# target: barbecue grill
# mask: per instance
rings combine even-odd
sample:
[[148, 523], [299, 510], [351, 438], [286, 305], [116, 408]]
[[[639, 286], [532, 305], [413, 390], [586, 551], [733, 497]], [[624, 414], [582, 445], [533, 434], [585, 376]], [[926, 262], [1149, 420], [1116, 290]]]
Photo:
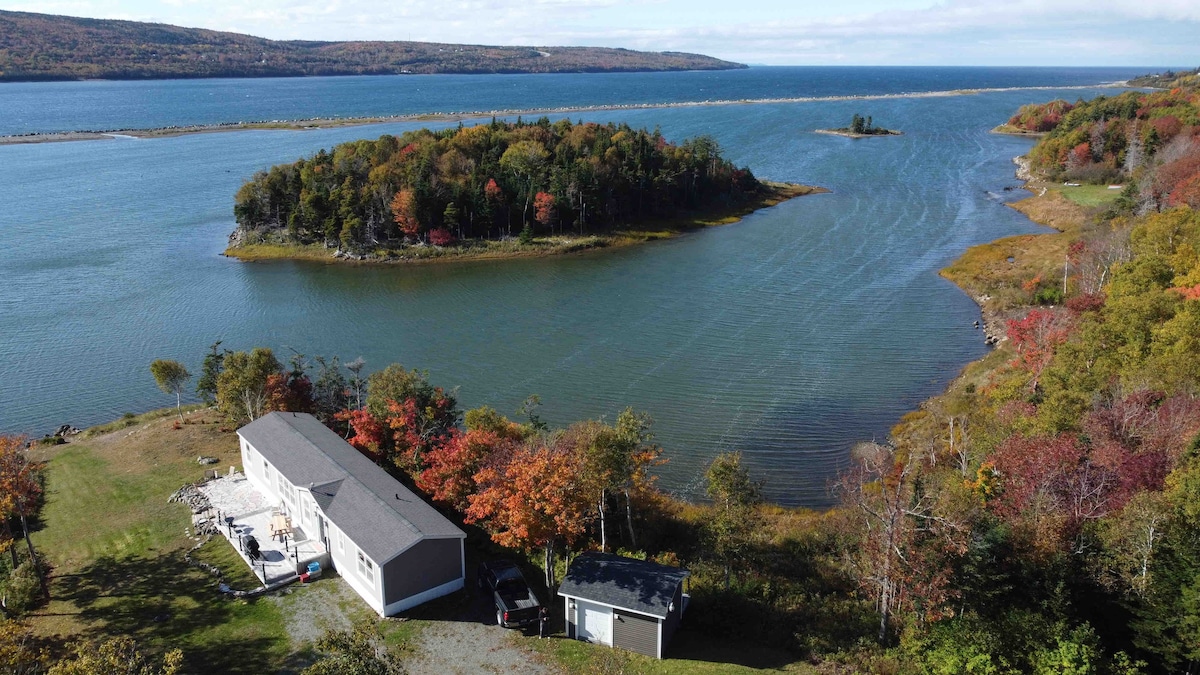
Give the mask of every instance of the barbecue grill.
[[244, 540], [244, 546], [250, 560], [257, 560], [261, 557], [260, 546], [254, 536], [247, 535]]

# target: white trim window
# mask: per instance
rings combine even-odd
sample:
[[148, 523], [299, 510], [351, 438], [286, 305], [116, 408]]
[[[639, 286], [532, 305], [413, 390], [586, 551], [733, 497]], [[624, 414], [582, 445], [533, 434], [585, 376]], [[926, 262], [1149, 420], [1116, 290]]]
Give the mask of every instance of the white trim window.
[[357, 569], [360, 576], [369, 583], [373, 589], [375, 585], [375, 576], [374, 565], [372, 561], [364, 555], [362, 551], [358, 548], [357, 553]]
[[337, 531], [339, 548], [339, 552], [345, 553], [345, 537], [343, 532], [339, 528]]

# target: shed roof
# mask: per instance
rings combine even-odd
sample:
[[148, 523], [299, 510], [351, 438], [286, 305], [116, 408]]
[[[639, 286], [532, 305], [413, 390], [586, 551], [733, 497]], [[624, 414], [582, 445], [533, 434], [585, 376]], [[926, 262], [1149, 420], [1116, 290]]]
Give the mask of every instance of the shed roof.
[[653, 616], [663, 619], [668, 615], [670, 604], [678, 587], [689, 574], [686, 570], [611, 554], [591, 552], [583, 554], [574, 560], [559, 589], [558, 595], [577, 598]]
[[464, 533], [435, 509], [309, 414], [272, 412], [237, 430], [238, 434], [257, 450], [293, 485], [309, 489], [326, 517], [340, 529], [369, 557], [377, 563], [383, 564], [424, 538], [466, 537]]

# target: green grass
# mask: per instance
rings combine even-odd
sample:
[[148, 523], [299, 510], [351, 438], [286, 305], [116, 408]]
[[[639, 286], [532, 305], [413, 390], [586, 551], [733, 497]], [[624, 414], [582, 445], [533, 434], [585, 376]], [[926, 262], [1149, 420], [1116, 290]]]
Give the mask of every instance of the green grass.
[[[207, 563], [216, 566], [222, 573], [224, 580], [231, 588], [241, 590], [251, 590], [261, 586], [261, 582], [237, 552], [227, 538], [216, 534], [202, 547], [191, 554], [194, 561]], [[212, 577], [215, 583], [216, 577]]]
[[1056, 190], [1073, 202], [1082, 206], [1089, 208], [1104, 207], [1109, 205], [1119, 197], [1122, 191], [1108, 189], [1106, 185], [1082, 185], [1078, 186], [1062, 186]]
[[[187, 565], [183, 552], [195, 542], [185, 535], [191, 516], [185, 505], [166, 503], [169, 496], [184, 483], [202, 478], [204, 468], [194, 461], [198, 454], [219, 456], [224, 464], [237, 463], [237, 439], [214, 423], [182, 425], [176, 430], [170, 417], [174, 411], [137, 416], [76, 437], [68, 444], [43, 450], [47, 455], [47, 499], [39, 528], [32, 536], [35, 546], [53, 566], [50, 603], [29, 617], [36, 633], [66, 638], [104, 639], [120, 635], [131, 636], [152, 653], [182, 648], [189, 672], [274, 672], [283, 667], [291, 650], [281, 611], [269, 601], [237, 601], [218, 594], [214, 577]], [[239, 574], [231, 547], [223, 540], [206, 545], [203, 555]], [[189, 422], [198, 422], [206, 413], [202, 410], [189, 416]]]
[[730, 643], [719, 639], [689, 631], [685, 628], [677, 633], [668, 648], [666, 658], [661, 660], [622, 650], [566, 638], [560, 635], [548, 640], [525, 638], [530, 646], [560, 665], [566, 672], [593, 675], [625, 674], [652, 675], [728, 674], [732, 675], [767, 672], [812, 673], [818, 672], [786, 652], [753, 645]]

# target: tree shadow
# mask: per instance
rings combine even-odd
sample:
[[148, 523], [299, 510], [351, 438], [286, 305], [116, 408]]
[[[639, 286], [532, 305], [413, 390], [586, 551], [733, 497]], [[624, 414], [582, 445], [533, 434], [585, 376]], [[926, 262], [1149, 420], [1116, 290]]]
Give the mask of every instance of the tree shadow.
[[273, 658], [280, 650], [279, 638], [234, 636], [227, 625], [235, 619], [235, 601], [218, 593], [211, 578], [188, 566], [179, 551], [155, 556], [101, 557], [75, 574], [58, 576], [53, 580], [52, 593], [58, 599], [70, 602], [79, 609], [77, 618], [86, 625], [82, 637], [101, 640], [117, 636], [130, 636], [149, 650], [162, 651], [179, 648], [183, 650], [189, 669], [199, 672], [248, 673], [275, 670]]

